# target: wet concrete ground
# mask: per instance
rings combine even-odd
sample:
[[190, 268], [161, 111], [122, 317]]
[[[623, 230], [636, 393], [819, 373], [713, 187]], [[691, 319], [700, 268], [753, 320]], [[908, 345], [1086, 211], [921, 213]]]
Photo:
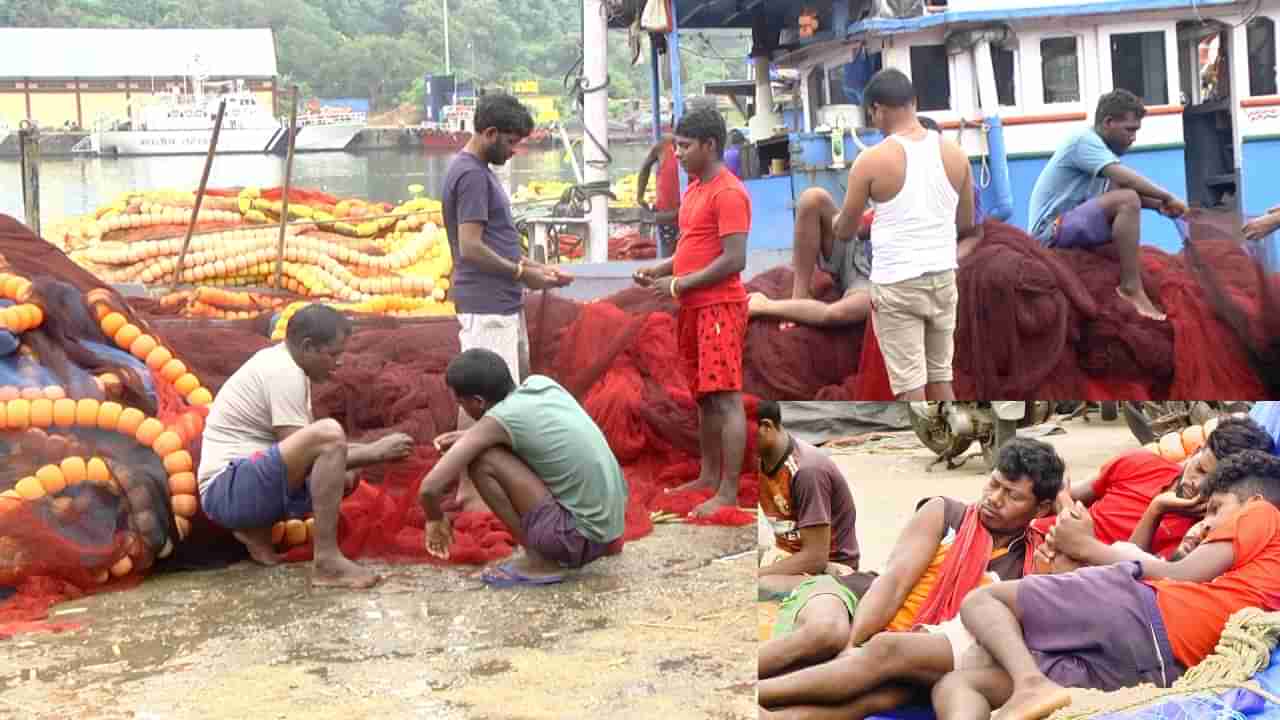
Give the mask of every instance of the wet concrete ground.
[[157, 575], [133, 590], [95, 596], [54, 608], [51, 620], [79, 622], [83, 629], [59, 634], [22, 635], [0, 644], [0, 718], [210, 719], [392, 719], [695, 718], [734, 720], [755, 717], [754, 529], [676, 525], [659, 525], [651, 536], [628, 545], [622, 555], [599, 560], [560, 586], [507, 590], [491, 590], [472, 577], [474, 567], [382, 566], [389, 579], [370, 593], [311, 589], [306, 563], [267, 569], [244, 563], [223, 570]]

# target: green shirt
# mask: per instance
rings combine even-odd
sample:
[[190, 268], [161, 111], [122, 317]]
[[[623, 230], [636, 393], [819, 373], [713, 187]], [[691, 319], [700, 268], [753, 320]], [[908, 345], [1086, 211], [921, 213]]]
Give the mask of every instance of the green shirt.
[[498, 421], [509, 433], [512, 449], [545, 483], [555, 499], [573, 515], [583, 536], [596, 542], [609, 543], [623, 535], [628, 488], [620, 466], [600, 429], [568, 391], [547, 376], [531, 375], [501, 402], [489, 409], [486, 415]]

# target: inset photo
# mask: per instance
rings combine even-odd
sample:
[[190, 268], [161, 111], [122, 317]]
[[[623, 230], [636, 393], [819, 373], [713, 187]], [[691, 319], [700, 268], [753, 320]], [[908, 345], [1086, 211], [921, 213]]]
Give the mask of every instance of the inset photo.
[[1280, 664], [1273, 663], [1280, 596], [1280, 402], [1123, 402], [1004, 401], [998, 402], [828, 403], [761, 404], [759, 433], [760, 477], [758, 601], [760, 718], [868, 718], [912, 720], [931, 718], [1076, 718], [1237, 717], [1271, 701], [1235, 687], [1280, 682]]

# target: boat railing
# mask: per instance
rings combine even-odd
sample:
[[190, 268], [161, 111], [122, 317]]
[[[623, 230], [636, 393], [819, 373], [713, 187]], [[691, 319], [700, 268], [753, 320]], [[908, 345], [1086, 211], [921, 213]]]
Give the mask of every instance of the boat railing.
[[305, 113], [298, 116], [299, 126], [347, 125], [352, 124], [358, 124], [362, 125], [367, 123], [367, 113], [350, 111], [352, 112], [331, 112]]

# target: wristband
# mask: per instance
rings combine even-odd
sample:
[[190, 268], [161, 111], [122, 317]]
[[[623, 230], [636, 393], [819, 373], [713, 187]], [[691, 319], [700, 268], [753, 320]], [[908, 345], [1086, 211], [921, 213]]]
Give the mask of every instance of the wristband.
[[670, 292], [673, 298], [678, 298], [678, 290], [677, 286], [678, 278], [679, 277], [673, 276], [670, 283]]
[[518, 262], [518, 263], [516, 272], [514, 278], [517, 281], [521, 279], [524, 273], [525, 269], [525, 263], [523, 259]]

